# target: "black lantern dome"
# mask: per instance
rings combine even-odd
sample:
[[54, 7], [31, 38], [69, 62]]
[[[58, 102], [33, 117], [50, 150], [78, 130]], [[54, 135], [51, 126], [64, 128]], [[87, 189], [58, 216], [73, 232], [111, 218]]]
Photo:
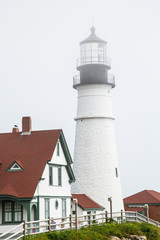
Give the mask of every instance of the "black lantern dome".
[[95, 28], [93, 26], [91, 29], [91, 33], [89, 37], [84, 40], [80, 42], [80, 44], [92, 42], [98, 42], [107, 43], [107, 42], [103, 40], [97, 36], [96, 36], [95, 32]]

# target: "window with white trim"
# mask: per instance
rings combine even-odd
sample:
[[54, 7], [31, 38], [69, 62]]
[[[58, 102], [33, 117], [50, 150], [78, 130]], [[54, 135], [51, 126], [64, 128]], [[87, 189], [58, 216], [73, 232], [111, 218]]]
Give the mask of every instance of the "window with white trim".
[[49, 185], [58, 186], [62, 186], [62, 167], [60, 166], [49, 166]]
[[62, 218], [65, 218], [67, 214], [66, 213], [66, 199], [62, 199]]
[[49, 185], [53, 185], [53, 168], [51, 167], [49, 167]]
[[56, 155], [59, 156], [60, 156], [60, 142], [58, 140], [56, 148]]
[[50, 199], [45, 199], [45, 219], [49, 218], [50, 216]]
[[23, 209], [22, 205], [17, 202], [9, 201], [3, 201], [2, 204], [2, 217], [3, 223], [17, 223], [22, 222], [23, 216]]

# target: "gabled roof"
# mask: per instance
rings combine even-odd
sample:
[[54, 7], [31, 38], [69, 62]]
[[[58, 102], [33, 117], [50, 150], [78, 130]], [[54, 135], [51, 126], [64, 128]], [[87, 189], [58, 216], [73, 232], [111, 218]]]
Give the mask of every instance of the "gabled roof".
[[[38, 183], [42, 175], [47, 162], [51, 160], [55, 147], [59, 138], [60, 138], [66, 148], [64, 152], [66, 151], [65, 156], [67, 156], [67, 164], [66, 168], [69, 173], [70, 180], [71, 182], [75, 180], [70, 164], [72, 163], [70, 156], [64, 137], [62, 130], [46, 130], [42, 131], [32, 131], [30, 135], [21, 135], [21, 132], [7, 133], [0, 134], [0, 162], [2, 163], [0, 166], [0, 195], [10, 195], [19, 198], [32, 198], [35, 192]], [[23, 167], [23, 171], [6, 171], [15, 161]]]
[[74, 199], [74, 198], [78, 200], [78, 205], [84, 210], [92, 210], [90, 209], [98, 210], [102, 210], [105, 208], [103, 207], [94, 201], [86, 195], [84, 194], [72, 194], [72, 199]]
[[130, 196], [126, 198], [124, 198], [124, 204], [149, 204], [160, 203], [160, 193], [153, 190], [144, 190], [140, 192]]

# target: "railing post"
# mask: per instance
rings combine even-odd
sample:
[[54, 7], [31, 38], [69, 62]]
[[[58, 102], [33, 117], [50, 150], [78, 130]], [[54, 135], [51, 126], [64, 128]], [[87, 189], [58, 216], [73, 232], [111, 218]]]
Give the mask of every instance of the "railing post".
[[137, 221], [137, 212], [136, 210], [135, 217], [135, 221]]
[[108, 213], [109, 212], [105, 211], [105, 222], [108, 223]]
[[91, 225], [91, 213], [89, 213], [88, 217], [89, 223], [89, 228]]
[[50, 217], [48, 217], [48, 230], [51, 231], [51, 224]]
[[77, 218], [78, 214], [78, 200], [77, 199], [73, 199], [73, 204], [75, 204], [75, 227], [76, 231], [78, 227], [78, 216]]
[[77, 213], [78, 209], [78, 202], [76, 202], [75, 205], [76, 210], [75, 213], [75, 221], [76, 227], [75, 225], [77, 231], [78, 227], [78, 211]]
[[69, 220], [70, 224], [69, 222], [70, 228], [71, 230], [72, 228], [72, 217], [70, 213], [69, 218]]
[[121, 223], [123, 223], [123, 210], [121, 210]]
[[23, 223], [24, 221], [23, 226], [23, 240], [27, 239], [26, 238], [26, 224], [24, 219]]

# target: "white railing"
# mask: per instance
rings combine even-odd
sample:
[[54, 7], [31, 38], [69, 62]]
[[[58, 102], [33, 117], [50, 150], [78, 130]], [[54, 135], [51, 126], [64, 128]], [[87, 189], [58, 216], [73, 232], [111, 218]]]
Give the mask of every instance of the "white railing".
[[0, 235], [0, 239], [6, 239], [4, 240], [15, 239], [19, 239], [24, 236], [24, 223], [23, 223], [19, 224], [19, 225], [15, 227]]
[[125, 221], [128, 221], [126, 222], [130, 221], [133, 222], [131, 221], [136, 221], [142, 223], [142, 222], [146, 222], [156, 226], [160, 228], [160, 224], [159, 222], [149, 218], [137, 212], [133, 212], [128, 211], [124, 212], [125, 216]]
[[73, 86], [81, 84], [80, 83], [80, 75], [75, 75], [73, 78]]
[[0, 234], [0, 239], [6, 240], [13, 239], [19, 239], [23, 237], [24, 240], [28, 234], [32, 235], [37, 234], [44, 232], [47, 232], [57, 230], [59, 231], [69, 229], [78, 229], [82, 227], [83, 226], [90, 226], [94, 224], [98, 224], [107, 223], [111, 221], [115, 221], [119, 223], [127, 222], [131, 222], [135, 221], [140, 222], [146, 222], [156, 226], [160, 228], [160, 223], [149, 218], [136, 212], [124, 211], [120, 211], [122, 212], [117, 212], [109, 213], [105, 212], [96, 214], [90, 214], [77, 216], [71, 216], [64, 218], [50, 218], [43, 220], [41, 220], [26, 222], [25, 221], [19, 225], [5, 233], [1, 235]]

